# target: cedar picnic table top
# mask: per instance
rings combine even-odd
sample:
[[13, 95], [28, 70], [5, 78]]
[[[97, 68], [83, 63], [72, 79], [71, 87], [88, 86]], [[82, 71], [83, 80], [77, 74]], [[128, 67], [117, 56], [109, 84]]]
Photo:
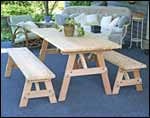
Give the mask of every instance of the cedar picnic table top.
[[60, 32], [56, 29], [52, 28], [34, 28], [30, 30], [32, 32], [39, 36], [50, 43], [55, 46], [62, 51], [60, 52], [62, 53], [66, 53], [83, 52], [90, 52], [94, 51], [109, 50], [121, 48], [121, 45], [118, 44], [106, 39], [106, 38], [96, 35], [93, 34], [95, 33], [85, 33], [85, 35], [81, 37], [73, 36], [75, 37], [66, 37], [64, 34], [64, 32]]

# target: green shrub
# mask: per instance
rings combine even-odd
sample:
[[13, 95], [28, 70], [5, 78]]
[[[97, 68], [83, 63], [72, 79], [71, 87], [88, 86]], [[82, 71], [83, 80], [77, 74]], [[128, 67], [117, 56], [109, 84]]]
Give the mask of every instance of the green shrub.
[[11, 33], [10, 32], [2, 31], [1, 32], [1, 41], [10, 41], [11, 39]]
[[1, 4], [10, 4], [15, 5], [13, 4], [18, 5], [21, 6], [19, 5], [27, 6], [31, 5], [32, 1], [1, 1]]
[[1, 29], [7, 28], [8, 27], [7, 18], [8, 17], [5, 17], [1, 16]]
[[33, 9], [32, 11], [31, 7], [22, 6], [16, 5], [6, 4], [8, 5], [2, 5], [2, 8], [1, 11], [2, 9], [1, 14], [3, 16], [18, 15], [29, 14], [31, 14], [33, 13]]
[[43, 14], [34, 14], [32, 15], [33, 21], [38, 22], [43, 21], [44, 20], [44, 16], [46, 15]]
[[91, 1], [70, 1], [69, 4], [71, 6], [90, 6], [91, 5]]
[[[5, 30], [5, 29], [9, 27], [8, 26], [6, 21], [7, 20], [3, 18], [3, 16], [20, 15], [31, 15], [33, 19], [33, 21], [38, 22], [42, 21], [44, 20], [45, 12], [43, 1], [1, 1], [1, 41], [10, 40], [11, 40], [11, 33]], [[64, 5], [63, 7], [63, 2], [61, 1], [60, 0], [58, 6], [54, 7], [54, 11], [59, 9], [63, 9]], [[51, 6], [52, 8], [51, 2], [55, 2], [53, 1], [49, 1], [49, 13], [50, 11]], [[54, 22], [55, 18], [55, 15], [53, 14], [52, 13], [51, 18]], [[51, 12], [54, 13], [56, 12]]]

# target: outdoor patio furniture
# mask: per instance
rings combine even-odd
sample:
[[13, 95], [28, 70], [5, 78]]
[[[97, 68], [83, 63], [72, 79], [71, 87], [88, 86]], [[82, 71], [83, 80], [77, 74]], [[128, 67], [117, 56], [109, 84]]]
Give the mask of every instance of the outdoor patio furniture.
[[[20, 47], [27, 46], [29, 48], [31, 48], [40, 47], [41, 45], [42, 40], [41, 40], [39, 36], [35, 35], [35, 34], [30, 32], [30, 30], [29, 32], [30, 28], [37, 27], [39, 27], [35, 25], [33, 21], [32, 16], [24, 15], [19, 15], [17, 16], [10, 16], [8, 20], [8, 23], [10, 27], [12, 35], [12, 45], [16, 47]], [[26, 23], [26, 26], [23, 25]]]
[[[76, 36], [72, 37], [65, 37], [64, 33], [57, 30], [53, 28], [44, 28], [40, 29], [31, 29], [31, 31], [43, 38], [42, 49], [41, 47], [39, 58], [43, 61], [44, 61], [46, 54], [50, 53], [49, 50], [48, 48], [47, 50], [48, 43], [50, 43], [55, 46], [60, 50], [60, 53], [68, 55], [68, 61], [66, 66], [66, 70], [64, 76], [63, 82], [59, 97], [59, 101], [64, 101], [66, 98], [66, 96], [71, 77], [87, 75], [100, 74], [102, 74], [102, 79], [105, 91], [105, 92], [107, 95], [111, 95], [112, 94], [108, 76], [107, 68], [103, 57], [103, 53], [106, 51], [113, 49], [121, 48], [121, 46], [116, 43], [113, 42], [102, 38], [98, 40], [98, 39], [99, 38], [91, 33], [83, 35], [85, 36], [79, 37]], [[89, 68], [86, 62], [84, 55], [87, 53], [93, 53], [97, 55], [99, 65], [95, 67]], [[78, 54], [81, 59], [82, 68], [77, 68], [76, 63], [77, 65], [77, 59], [76, 61]]]
[[[100, 23], [103, 16], [112, 16], [112, 18], [118, 17], [122, 17], [122, 20], [120, 22], [117, 27], [113, 27], [113, 31], [112, 28], [110, 31], [108, 27], [105, 29], [107, 30], [102, 32], [109, 32], [110, 36], [109, 35], [109, 40], [110, 40], [117, 43], [121, 45], [124, 43], [124, 39], [127, 33], [128, 26], [131, 24], [131, 17], [132, 15], [130, 9], [126, 8], [128, 7], [109, 6], [72, 6], [70, 7], [66, 7], [62, 13], [63, 14], [56, 14], [56, 18], [55, 19], [58, 24], [62, 25], [66, 17], [70, 17], [77, 18], [75, 17], [84, 14], [87, 18], [87, 15], [98, 15], [98, 24], [96, 23], [97, 25], [101, 25], [101, 23]], [[89, 20], [88, 17], [85, 21], [84, 15], [80, 18], [79, 17], [79, 21], [82, 27], [83, 25], [84, 29], [84, 30], [89, 32], [90, 30], [90, 24], [84, 23], [88, 21], [87, 20], [91, 22], [95, 23], [95, 18], [90, 16]]]
[[[146, 65], [133, 59], [129, 57], [119, 53], [115, 51], [107, 51], [109, 52], [104, 52], [104, 57], [105, 59], [113, 64], [117, 65], [119, 67], [116, 79], [115, 80], [114, 86], [113, 89], [113, 94], [118, 94], [120, 89], [120, 87], [125, 86], [127, 86], [136, 85], [136, 89], [137, 91], [141, 91], [143, 90], [142, 85], [142, 80], [140, 74], [140, 69], [145, 68], [146, 68]], [[134, 76], [135, 77], [131, 79], [128, 74], [128, 72], [133, 72]], [[124, 81], [123, 79], [123, 75], [125, 79]]]
[[[136, 12], [134, 13], [133, 13], [132, 17], [131, 32], [130, 49], [131, 47], [132, 49], [132, 45], [134, 41], [135, 42], [137, 47], [138, 47], [138, 43], [140, 43], [140, 48], [143, 49], [142, 45], [143, 46], [142, 42], [143, 44], [143, 28], [144, 24], [143, 26], [144, 22], [144, 13]], [[137, 26], [136, 29], [138, 30], [134, 31], [134, 24], [138, 25]], [[136, 35], [137, 36], [134, 36], [134, 32]]]
[[[49, 70], [47, 66], [46, 66], [31, 52], [26, 48], [11, 48], [7, 50], [8, 52], [8, 62], [6, 68], [5, 76], [8, 77], [10, 77], [11, 73], [13, 67], [15, 67], [19, 68], [24, 75], [26, 80], [25, 79], [25, 83], [21, 99], [19, 107], [26, 107], [30, 98], [44, 97], [48, 96], [51, 103], [56, 103], [57, 101], [55, 95], [55, 94], [51, 80], [53, 78], [55, 78], [55, 74]], [[41, 82], [43, 82], [44, 83], [46, 87], [45, 88], [47, 89], [43, 90], [43, 88], [41, 91], [39, 84]], [[32, 86], [32, 84], [35, 84], [35, 90], [31, 90]]]

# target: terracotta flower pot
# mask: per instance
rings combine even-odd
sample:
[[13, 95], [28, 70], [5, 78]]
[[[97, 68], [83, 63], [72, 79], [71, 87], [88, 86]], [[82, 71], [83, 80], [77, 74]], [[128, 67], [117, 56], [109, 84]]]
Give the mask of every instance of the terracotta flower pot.
[[65, 24], [64, 27], [64, 32], [65, 36], [70, 37], [72, 37], [74, 34], [75, 26], [73, 25], [69, 25]]

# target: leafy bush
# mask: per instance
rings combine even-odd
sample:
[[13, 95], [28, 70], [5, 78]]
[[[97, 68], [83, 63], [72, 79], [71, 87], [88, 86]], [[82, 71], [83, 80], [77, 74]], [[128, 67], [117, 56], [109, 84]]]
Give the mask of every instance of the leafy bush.
[[[33, 14], [32, 17], [34, 22], [37, 22], [44, 21], [45, 14]], [[55, 15], [54, 14], [52, 14], [48, 16], [51, 16], [51, 20], [54, 21], [55, 19]]]
[[33, 14], [32, 17], [34, 22], [39, 22], [44, 20], [44, 16], [46, 15], [42, 14]]
[[70, 1], [69, 4], [71, 6], [90, 6], [91, 5], [91, 1]]
[[1, 31], [1, 41], [10, 41], [11, 39], [11, 33], [9, 32]]
[[6, 28], [8, 27], [7, 18], [8, 17], [5, 17], [1, 16], [1, 29]]
[[[1, 41], [7, 40], [9, 39], [10, 41], [11, 37], [11, 33], [6, 31], [5, 32], [5, 28], [8, 28], [8, 26], [6, 22], [6, 19], [2, 18], [3, 16], [20, 15], [31, 15], [33, 19], [33, 21], [37, 22], [42, 21], [44, 20], [45, 12], [44, 6], [43, 2], [45, 1], [1, 1]], [[53, 5], [54, 1], [49, 1], [49, 14], [51, 10], [51, 7], [54, 11], [57, 10], [61, 9], [62, 10], [64, 6], [63, 7], [63, 3], [62, 1], [57, 4], [57, 5], [53, 7]], [[55, 16], [56, 15], [52, 14], [56, 12], [51, 12], [53, 13], [48, 15], [50, 15], [52, 20], [54, 21], [55, 20]]]
[[20, 1], [22, 2], [18, 1], [1, 1], [1, 4], [12, 4], [13, 6], [13, 4], [17, 5], [21, 6], [19, 5], [27, 6], [31, 5], [32, 1]]
[[22, 6], [16, 5], [6, 4], [8, 5], [2, 5], [1, 11], [2, 9], [1, 14], [3, 16], [16, 15], [30, 14], [34, 13], [33, 12], [33, 9], [32, 11], [31, 7]]

